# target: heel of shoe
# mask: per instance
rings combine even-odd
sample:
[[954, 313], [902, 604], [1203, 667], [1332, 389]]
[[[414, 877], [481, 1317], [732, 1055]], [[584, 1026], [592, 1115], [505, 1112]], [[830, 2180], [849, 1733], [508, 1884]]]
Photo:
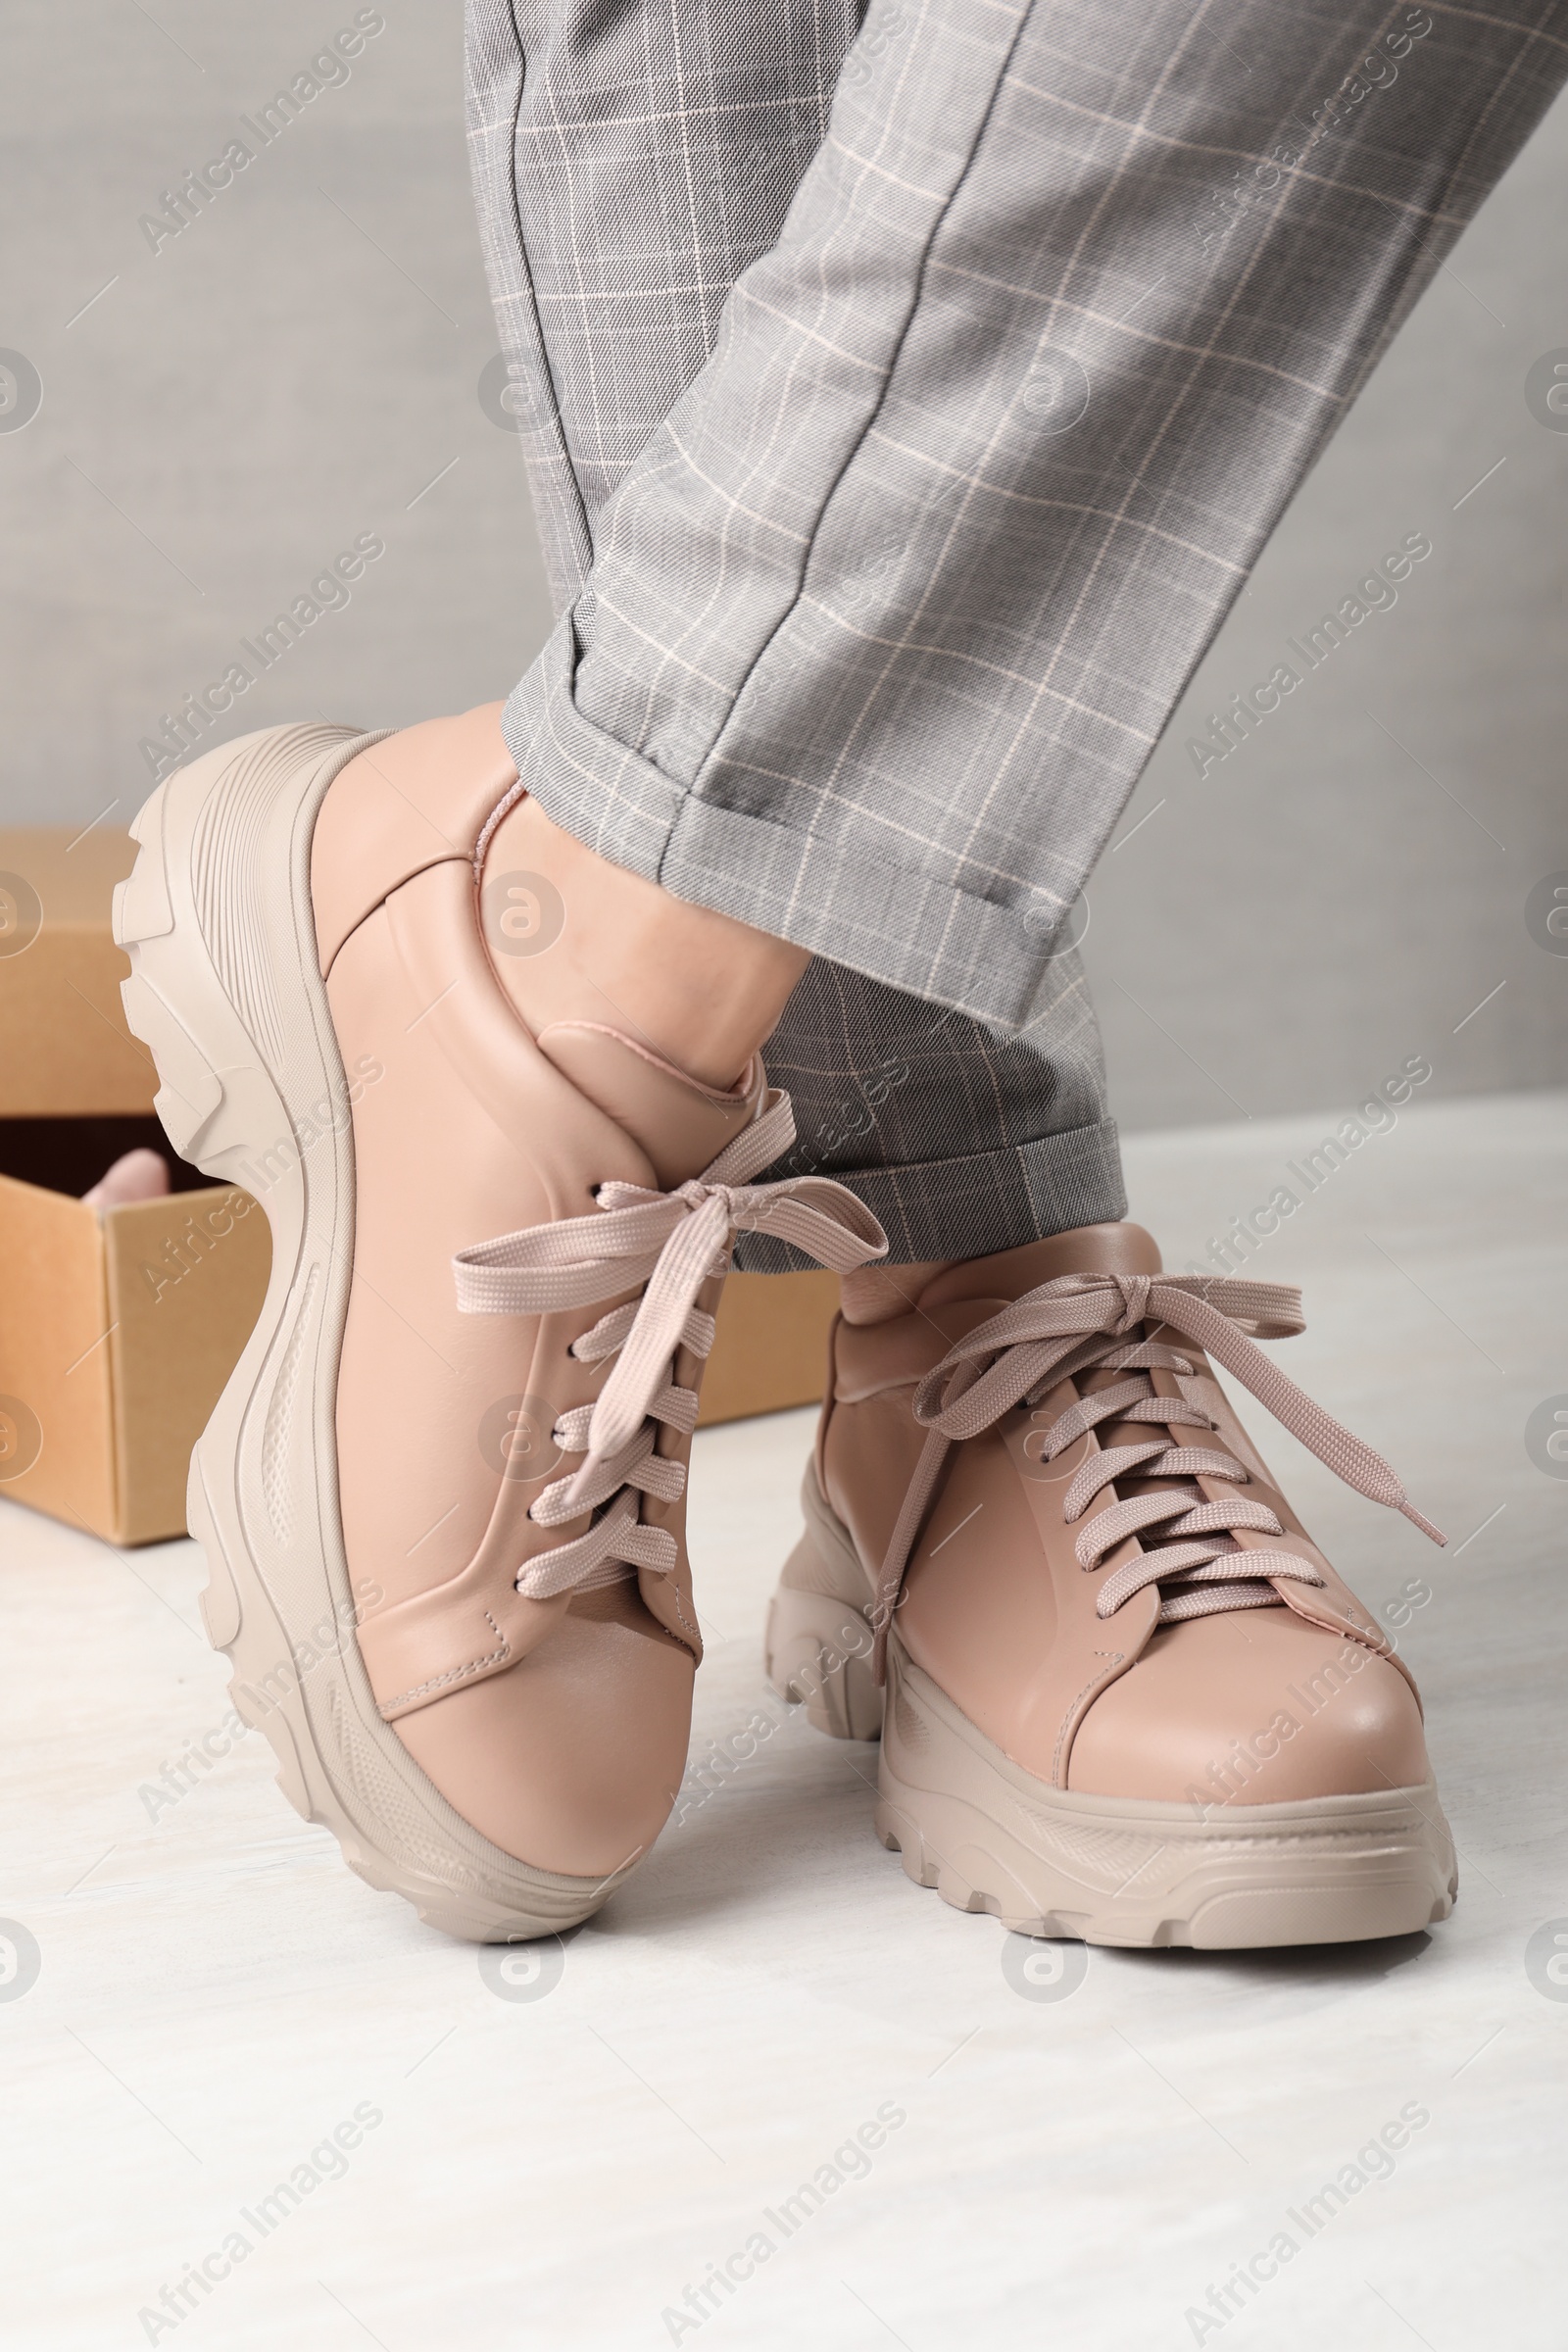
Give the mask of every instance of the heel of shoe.
[[[785, 1584], [777, 1591], [769, 1606], [765, 1643], [765, 1667], [772, 1689], [790, 1703], [805, 1703], [808, 1720], [815, 1730], [834, 1738], [868, 1740], [880, 1736], [883, 1697], [871, 1672], [872, 1634], [861, 1611], [832, 1595]], [[797, 1567], [804, 1544], [792, 1556], [784, 1575]]]
[[814, 1465], [808, 1468], [801, 1494], [806, 1531], [786, 1564], [769, 1608], [763, 1660], [771, 1688], [789, 1702], [806, 1704], [808, 1722], [819, 1732], [838, 1739], [873, 1740], [880, 1736], [884, 1699], [872, 1672], [873, 1632], [869, 1622], [867, 1581], [847, 1531], [840, 1525], [817, 1488]]
[[[380, 738], [349, 727], [322, 724], [270, 729], [229, 742], [173, 771], [149, 798], [130, 828], [140, 850], [132, 873], [114, 893], [114, 935], [132, 966], [122, 992], [129, 1028], [151, 1051], [161, 1082], [154, 1106], [174, 1148], [211, 1176], [258, 1190], [271, 1218], [273, 1186], [292, 1156], [294, 1131], [282, 1098], [291, 1028], [269, 970], [279, 922], [302, 958], [309, 944], [294, 941], [299, 879], [290, 871], [275, 880], [259, 854], [271, 826], [289, 827], [302, 801], [314, 811], [330, 778], [353, 752]], [[285, 869], [310, 850], [308, 827]]]

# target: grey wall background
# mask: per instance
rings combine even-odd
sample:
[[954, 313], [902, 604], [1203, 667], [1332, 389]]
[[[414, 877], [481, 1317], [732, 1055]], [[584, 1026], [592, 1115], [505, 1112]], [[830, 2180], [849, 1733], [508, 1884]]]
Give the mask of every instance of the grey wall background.
[[[1542, 950], [1525, 929], [1526, 899], [1540, 878], [1567, 868], [1568, 432], [1544, 428], [1525, 405], [1525, 375], [1544, 353], [1568, 350], [1568, 108], [1559, 103], [1429, 289], [1287, 516], [1188, 692], [1092, 882], [1085, 950], [1106, 1036], [1114, 1102], [1127, 1125], [1152, 1125], [1344, 1104], [1417, 1053], [1434, 1064], [1427, 1095], [1562, 1082], [1568, 1069], [1568, 957]], [[1419, 529], [1434, 543], [1390, 609], [1374, 612], [1201, 782], [1186, 748], [1213, 710], [1293, 657], [1287, 650], [1408, 534]]]
[[[42, 405], [23, 429], [1, 430], [0, 823], [128, 821], [153, 781], [137, 745], [361, 533], [385, 540], [345, 609], [324, 613], [212, 735], [313, 712], [393, 726], [505, 694], [545, 634], [549, 613], [514, 439], [482, 412], [475, 386], [496, 345], [472, 222], [461, 107], [461, 8], [391, 1], [344, 85], [324, 89], [187, 228], [153, 252], [138, 222], [358, 13], [295, 0], [259, 10], [226, 0], [13, 0], [0, 34], [0, 180], [9, 231], [0, 339], [38, 371]], [[1524, 923], [1531, 886], [1568, 864], [1562, 763], [1568, 435], [1538, 423], [1523, 398], [1531, 364], [1568, 341], [1568, 105], [1559, 107], [1445, 269], [1289, 516], [1185, 701], [1090, 889], [1086, 956], [1106, 1030], [1116, 1111], [1129, 1128], [1347, 1103], [1412, 1054], [1431, 1058], [1433, 1094], [1563, 1082], [1568, 959], [1538, 947]], [[1434, 542], [1392, 610], [1373, 613], [1239, 750], [1200, 779], [1185, 747], [1215, 706], [1262, 678], [1385, 552], [1418, 529]]]

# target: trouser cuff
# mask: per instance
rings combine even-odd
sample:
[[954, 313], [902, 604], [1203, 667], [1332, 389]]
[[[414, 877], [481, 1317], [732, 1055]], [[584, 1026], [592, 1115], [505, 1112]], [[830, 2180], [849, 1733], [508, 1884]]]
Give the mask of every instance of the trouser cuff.
[[[830, 1171], [861, 1199], [882, 1223], [889, 1236], [888, 1264], [985, 1256], [1088, 1224], [1120, 1220], [1127, 1211], [1114, 1121], [1105, 1121], [985, 1152], [896, 1166]], [[734, 1260], [741, 1271], [775, 1273], [802, 1269], [812, 1262], [773, 1236], [745, 1233], [739, 1237]]]

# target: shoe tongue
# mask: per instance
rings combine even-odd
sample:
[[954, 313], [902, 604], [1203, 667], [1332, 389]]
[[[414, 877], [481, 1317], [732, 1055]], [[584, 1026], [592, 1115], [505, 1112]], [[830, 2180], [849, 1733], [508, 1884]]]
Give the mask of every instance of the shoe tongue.
[[756, 1119], [767, 1086], [760, 1056], [756, 1054], [732, 1090], [711, 1089], [609, 1025], [571, 1021], [549, 1025], [535, 1040], [540, 1051], [579, 1092], [616, 1123], [641, 1148], [653, 1165], [660, 1186], [667, 1190], [701, 1173], [733, 1138]]
[[966, 1261], [938, 1277], [922, 1294], [918, 1305], [927, 1310], [959, 1301], [983, 1298], [1012, 1301], [1044, 1283], [1074, 1273], [1152, 1275], [1162, 1271], [1157, 1245], [1146, 1230], [1128, 1221], [1086, 1226], [993, 1255]]

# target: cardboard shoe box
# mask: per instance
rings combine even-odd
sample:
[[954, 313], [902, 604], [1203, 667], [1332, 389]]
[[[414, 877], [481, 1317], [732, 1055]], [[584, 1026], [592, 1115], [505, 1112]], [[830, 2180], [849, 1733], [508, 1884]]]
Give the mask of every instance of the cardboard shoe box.
[[829, 1330], [838, 1306], [838, 1277], [827, 1271], [809, 1270], [776, 1275], [731, 1274], [718, 1310], [716, 1342], [703, 1383], [699, 1427], [818, 1402], [824, 1393]]
[[98, 1211], [67, 1194], [0, 1174], [0, 1492], [123, 1545], [183, 1534], [188, 1457], [259, 1313], [271, 1260], [265, 1217], [249, 1196], [226, 1187], [180, 1192], [151, 1201]]
[[[266, 1217], [247, 1193], [208, 1182], [174, 1155], [150, 1111], [157, 1081], [151, 1058], [125, 1026], [118, 986], [129, 965], [110, 935], [110, 894], [135, 857], [129, 836], [96, 828], [77, 838], [54, 829], [0, 832], [0, 1492], [124, 1545], [181, 1535], [188, 1456], [256, 1320], [271, 1255]], [[837, 1279], [826, 1272], [731, 1277], [703, 1392], [701, 1427], [813, 1402], [821, 1397]], [[78, 1198], [122, 1152], [142, 1144], [163, 1151], [177, 1189], [165, 1199], [99, 1212]]]
[[[153, 1542], [183, 1534], [188, 1458], [260, 1311], [271, 1260], [266, 1217], [248, 1193], [215, 1186], [101, 1212], [61, 1192], [0, 1174], [0, 1492], [122, 1545]], [[837, 1300], [833, 1276], [808, 1274], [731, 1277], [720, 1308], [718, 1336], [705, 1382], [700, 1426], [815, 1401], [822, 1393], [827, 1329]]]

